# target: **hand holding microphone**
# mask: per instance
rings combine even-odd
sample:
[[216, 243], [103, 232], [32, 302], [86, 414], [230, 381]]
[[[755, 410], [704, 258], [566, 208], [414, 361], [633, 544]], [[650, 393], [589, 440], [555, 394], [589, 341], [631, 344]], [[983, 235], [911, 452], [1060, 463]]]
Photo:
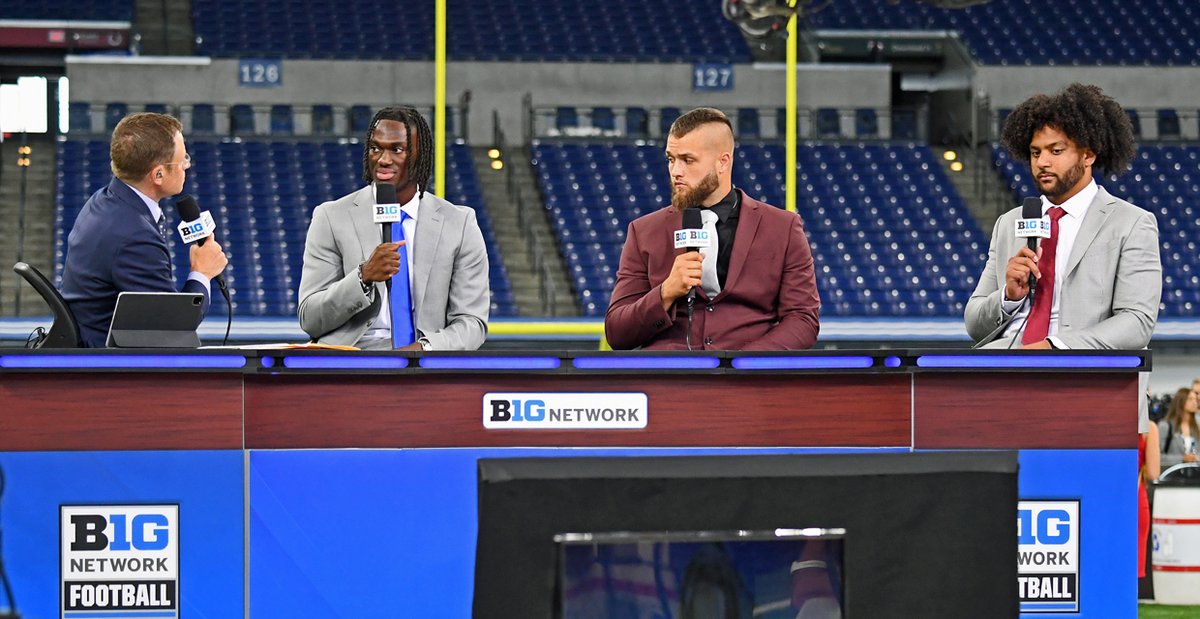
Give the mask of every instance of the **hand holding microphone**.
[[1007, 263], [1005, 297], [1009, 300], [1015, 301], [1023, 299], [1036, 289], [1036, 283], [1041, 274], [1036, 263], [1042, 254], [1037, 240], [1051, 237], [1050, 220], [1042, 216], [1041, 198], [1031, 197], [1025, 199], [1022, 206], [1022, 216], [1015, 224], [1017, 237], [1027, 239], [1027, 247], [1021, 249]]
[[695, 207], [683, 210], [682, 229], [674, 233], [675, 248], [686, 250], [681, 254], [676, 256], [671, 271], [661, 287], [661, 294], [664, 309], [668, 309], [678, 299], [687, 296], [690, 300], [694, 300], [695, 288], [701, 285], [702, 275], [703, 255], [699, 250], [709, 247], [710, 243], [707, 231], [704, 231], [700, 212]]
[[400, 206], [397, 202], [396, 191], [392, 184], [380, 182], [375, 185], [376, 203], [373, 212], [373, 222], [382, 225], [382, 242], [374, 250], [369, 258], [362, 266], [362, 280], [369, 283], [387, 281], [399, 271], [399, 249], [406, 241], [392, 242], [392, 225], [402, 221]]
[[194, 197], [190, 195], [183, 195], [176, 202], [176, 207], [180, 220], [179, 231], [184, 242], [190, 244], [189, 255], [191, 270], [217, 281], [220, 286], [224, 284], [221, 274], [228, 264], [228, 260], [221, 247], [212, 237], [216, 224], [208, 212], [201, 212]]

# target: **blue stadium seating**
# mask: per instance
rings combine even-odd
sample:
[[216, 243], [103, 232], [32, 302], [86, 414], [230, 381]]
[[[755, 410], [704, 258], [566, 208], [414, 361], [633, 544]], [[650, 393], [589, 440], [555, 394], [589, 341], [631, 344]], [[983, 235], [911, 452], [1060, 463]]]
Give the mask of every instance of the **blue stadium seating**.
[[[809, 23], [813, 28], [852, 30], [957, 30], [974, 56], [984, 64], [1021, 65], [1200, 65], [1200, 39], [1194, 35], [1200, 28], [1200, 11], [1193, 0], [1158, 0], [1142, 2], [1123, 0], [1060, 0], [1053, 2], [1037, 2], [1033, 0], [995, 0], [961, 9], [940, 8], [922, 2], [885, 2], [881, 0], [838, 0], [810, 14]], [[1114, 37], [1123, 41], [1120, 45], [1100, 44]], [[1048, 34], [1045, 24], [1054, 24], [1056, 29]]]
[[[799, 206], [815, 256], [825, 316], [960, 316], [985, 259], [987, 242], [927, 147], [913, 144], [809, 144], [799, 147]], [[601, 316], [606, 310], [628, 224], [633, 218], [669, 205], [670, 195], [660, 145], [541, 143], [534, 146], [536, 176], [584, 315]], [[735, 154], [734, 183], [751, 195], [775, 205], [783, 205], [784, 152], [781, 145], [742, 145]]]
[[647, 136], [649, 127], [647, 111], [641, 107], [630, 107], [626, 109], [625, 118], [626, 136], [634, 138], [643, 138]]
[[71, 102], [69, 105], [69, 133], [90, 133], [92, 129], [90, 113], [91, 107], [88, 102]]
[[255, 115], [253, 109], [250, 105], [242, 104], [238, 104], [230, 107], [229, 113], [230, 129], [229, 133], [232, 135], [245, 136], [254, 135], [256, 131], [256, 126]]
[[189, 135], [196, 136], [201, 136], [212, 135], [215, 131], [215, 114], [213, 104], [197, 104], [192, 107], [192, 125]]
[[312, 133], [315, 135], [329, 135], [334, 133], [334, 118], [332, 106], [327, 104], [318, 104], [312, 106]]
[[106, 132], [111, 133], [122, 118], [123, 119], [128, 113], [128, 106], [124, 103], [115, 102], [107, 104], [105, 111], [105, 126]]
[[270, 131], [272, 135], [291, 135], [294, 131], [294, 125], [292, 109], [291, 105], [272, 105], [270, 109]]
[[[362, 144], [326, 142], [204, 140], [193, 138], [187, 143], [194, 162], [183, 190], [196, 196], [203, 208], [211, 210], [218, 223], [218, 237], [232, 257], [225, 276], [231, 290], [235, 313], [244, 316], [295, 316], [306, 232], [314, 206], [361, 188]], [[55, 248], [57, 271], [60, 276], [68, 234], [84, 201], [110, 180], [107, 140], [64, 140], [58, 145], [58, 186]], [[516, 315], [516, 307], [503, 259], [496, 251], [495, 238], [467, 145], [454, 143], [449, 149], [448, 192], [441, 194], [453, 202], [474, 207], [488, 248], [491, 266], [492, 314], [498, 317]], [[172, 249], [177, 275], [187, 277], [187, 254], [178, 243]], [[214, 298], [214, 314], [225, 313], [224, 301]], [[168, 217], [173, 216], [173, 208], [167, 206]]]
[[[1131, 170], [1123, 175], [1096, 179], [1111, 193], [1155, 214], [1159, 227], [1164, 283], [1160, 317], [1200, 317], [1200, 270], [1195, 267], [1200, 241], [1200, 208], [1196, 205], [1200, 197], [1200, 147], [1183, 145], [1146, 145], [1142, 144]], [[994, 145], [993, 154], [996, 165], [1014, 191], [1014, 206], [1025, 196], [1038, 196], [1027, 162], [1015, 162], [1003, 148]]]
[[0, 3], [0, 19], [75, 21], [116, 21], [133, 22], [134, 0], [90, 0], [86, 2], [63, 0], [43, 0], [36, 2], [20, 0], [5, 0]]
[[[449, 55], [454, 60], [649, 62], [750, 62], [749, 51], [736, 27], [722, 17], [719, 2], [700, 3], [682, 10], [671, 4], [636, 2], [560, 2], [556, 0], [450, 0], [448, 9], [453, 34], [449, 39]], [[396, 13], [397, 4], [380, 0], [366, 0], [350, 4], [332, 4], [319, 0], [291, 0], [282, 4], [261, 0], [192, 0], [193, 20], [199, 40], [197, 53], [221, 57], [267, 56], [271, 57], [361, 59], [431, 59], [433, 55], [433, 2], [404, 3], [405, 36], [395, 36], [390, 21], [380, 17]]]

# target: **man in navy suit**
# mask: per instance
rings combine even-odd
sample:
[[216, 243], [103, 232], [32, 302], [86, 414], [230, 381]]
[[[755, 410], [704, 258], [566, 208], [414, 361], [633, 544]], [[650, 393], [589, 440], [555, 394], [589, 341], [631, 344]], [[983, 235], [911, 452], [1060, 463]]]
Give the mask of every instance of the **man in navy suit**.
[[[110, 149], [111, 165], [114, 175], [109, 184], [95, 193], [83, 207], [70, 233], [62, 283], [62, 293], [80, 328], [81, 337], [86, 347], [104, 347], [118, 294], [127, 291], [152, 292], [175, 292], [176, 285], [168, 247], [170, 235], [160, 224], [164, 215], [158, 201], [182, 192], [189, 163], [179, 120], [167, 115], [140, 112], [123, 118], [113, 132]], [[190, 247], [191, 272], [182, 291], [204, 294], [203, 313], [209, 308], [211, 280], [227, 266], [227, 259], [218, 243], [211, 239], [202, 246], [194, 244]]]

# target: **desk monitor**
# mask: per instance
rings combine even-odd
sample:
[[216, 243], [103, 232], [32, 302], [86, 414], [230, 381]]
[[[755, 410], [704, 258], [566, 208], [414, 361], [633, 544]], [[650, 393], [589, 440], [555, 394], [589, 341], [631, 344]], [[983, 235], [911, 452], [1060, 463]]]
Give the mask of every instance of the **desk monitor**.
[[652, 619], [656, 617], [752, 617], [759, 619], [841, 619], [846, 588], [843, 563], [845, 530], [812, 528], [757, 531], [675, 531], [561, 534], [554, 537], [558, 550], [555, 619]]
[[109, 347], [140, 348], [196, 348], [201, 344], [196, 330], [202, 318], [203, 295], [198, 293], [132, 292], [121, 292], [118, 297], [106, 344]]

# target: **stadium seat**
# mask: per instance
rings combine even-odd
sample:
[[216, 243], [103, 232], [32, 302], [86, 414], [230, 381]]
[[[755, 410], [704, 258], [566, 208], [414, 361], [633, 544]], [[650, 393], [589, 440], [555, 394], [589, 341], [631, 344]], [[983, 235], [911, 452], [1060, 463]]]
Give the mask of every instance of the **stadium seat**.
[[625, 121], [626, 135], [630, 137], [641, 138], [647, 137], [648, 133], [648, 115], [645, 109], [641, 107], [628, 107], [625, 112]]
[[1128, 109], [1127, 108], [1126, 113], [1130, 120], [1133, 135], [1140, 138], [1142, 134], [1141, 129], [1140, 116], [1136, 110]]
[[270, 109], [270, 131], [272, 135], [291, 135], [294, 131], [294, 126], [292, 108], [290, 105], [272, 105]]
[[1161, 139], [1177, 139], [1181, 137], [1181, 129], [1179, 117], [1175, 109], [1165, 108], [1157, 110], [1157, 121], [1158, 137]]
[[69, 132], [74, 133], [91, 133], [92, 129], [91, 112], [91, 105], [87, 102], [71, 102], [69, 105]]
[[664, 107], [660, 109], [660, 134], [664, 137], [669, 135], [670, 127], [681, 114], [680, 108], [675, 107]]
[[316, 135], [331, 135], [334, 131], [334, 119], [332, 106], [327, 104], [318, 104], [312, 106], [312, 133]]
[[877, 115], [875, 110], [870, 108], [861, 108], [855, 110], [855, 119], [856, 135], [861, 138], [878, 137], [879, 133]]
[[740, 139], [758, 139], [761, 135], [758, 110], [754, 108], [740, 108], [737, 110], [736, 123], [737, 132]]
[[594, 107], [591, 111], [591, 126], [604, 131], [615, 131], [616, 127], [616, 123], [614, 111], [611, 107]]
[[834, 108], [818, 108], [817, 119], [816, 132], [819, 137], [826, 138], [834, 138], [841, 137], [841, 124], [839, 111]]
[[562, 131], [575, 128], [579, 126], [579, 121], [577, 112], [575, 108], [570, 106], [558, 106], [555, 112], [555, 128], [561, 132]]
[[197, 104], [192, 107], [192, 119], [191, 134], [196, 135], [210, 135], [215, 133], [215, 120], [214, 107], [210, 104]]
[[230, 133], [233, 135], [243, 136], [254, 135], [256, 131], [255, 115], [251, 106], [244, 104], [232, 105], [229, 110], [230, 124]]
[[106, 104], [105, 115], [105, 128], [107, 133], [111, 134], [117, 125], [128, 113], [128, 104], [117, 102]]
[[350, 131], [357, 134], [365, 134], [368, 130], [374, 114], [368, 105], [352, 105], [349, 111], [349, 123]]

